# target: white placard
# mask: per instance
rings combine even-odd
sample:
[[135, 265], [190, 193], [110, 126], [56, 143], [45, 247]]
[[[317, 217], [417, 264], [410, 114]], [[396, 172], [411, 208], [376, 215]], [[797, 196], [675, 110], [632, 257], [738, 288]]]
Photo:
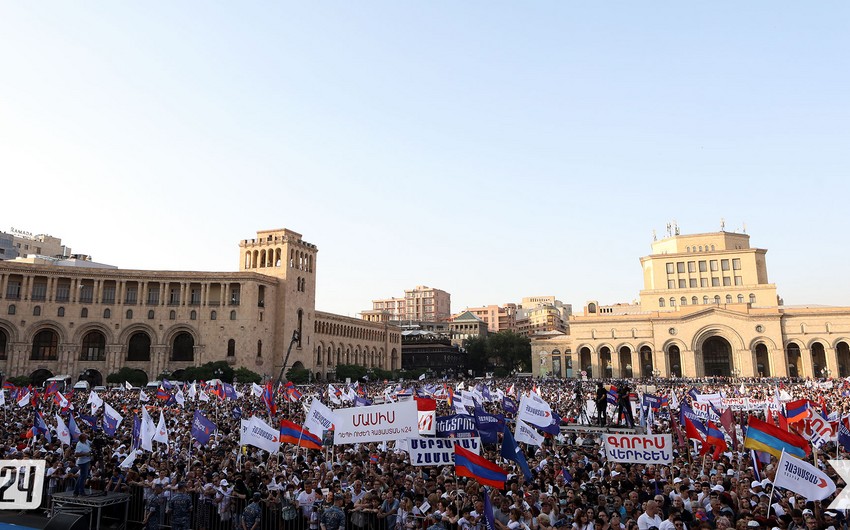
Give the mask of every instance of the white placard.
[[481, 442], [479, 437], [470, 437], [468, 438], [411, 438], [408, 442], [408, 446], [407, 450], [410, 456], [411, 464], [415, 466], [448, 465], [454, 465], [454, 445], [457, 444], [464, 448], [476, 454], [480, 454]]
[[0, 460], [0, 484], [4, 484], [8, 487], [0, 489], [0, 510], [33, 510], [39, 507], [42, 499], [46, 464], [44, 460]]
[[673, 460], [672, 434], [650, 435], [612, 434], [603, 435], [605, 452], [608, 462], [652, 464], [671, 464]]
[[416, 401], [408, 401], [362, 407], [353, 407], [334, 410], [335, 422], [334, 441], [335, 445], [396, 440], [414, 437], [418, 434], [418, 413]]

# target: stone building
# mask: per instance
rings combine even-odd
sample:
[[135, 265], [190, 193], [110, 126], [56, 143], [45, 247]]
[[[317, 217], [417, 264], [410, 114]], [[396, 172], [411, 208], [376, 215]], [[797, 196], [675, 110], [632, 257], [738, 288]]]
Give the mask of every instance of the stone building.
[[584, 371], [589, 377], [752, 376], [809, 377], [850, 376], [850, 307], [785, 306], [768, 278], [765, 249], [750, 247], [748, 234], [724, 232], [680, 235], [678, 232], [653, 243], [651, 254], [640, 259], [645, 284], [638, 303], [603, 306], [595, 301], [587, 302], [582, 313], [570, 316], [568, 333], [532, 338], [532, 363], [535, 373], [563, 377], [578, 377]]
[[36, 381], [60, 374], [78, 375], [94, 384], [102, 383], [107, 375], [125, 366], [142, 371], [151, 380], [166, 369], [178, 380], [181, 369], [223, 359], [235, 367], [244, 366], [268, 377], [278, 376], [291, 340], [295, 339], [287, 366], [311, 369], [318, 378], [332, 377], [338, 364], [349, 362], [388, 369], [400, 369], [401, 337], [397, 327], [315, 311], [316, 262], [317, 248], [289, 229], [257, 231], [257, 238], [240, 241], [239, 272], [187, 272], [67, 267], [48, 263], [20, 263], [0, 260], [0, 367], [6, 376], [29, 375]]

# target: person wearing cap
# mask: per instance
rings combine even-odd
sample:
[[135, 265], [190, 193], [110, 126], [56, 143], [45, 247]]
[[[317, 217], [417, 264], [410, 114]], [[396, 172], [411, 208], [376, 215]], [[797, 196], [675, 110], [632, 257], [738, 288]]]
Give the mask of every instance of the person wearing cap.
[[181, 482], [177, 486], [177, 492], [172, 495], [167, 504], [166, 512], [170, 514], [171, 530], [189, 530], [190, 519], [192, 508], [192, 499], [186, 492], [186, 487], [185, 483]]
[[163, 502], [162, 489], [162, 484], [158, 483], [153, 485], [153, 493], [146, 498], [145, 503], [145, 514], [143, 522], [143, 528], [146, 530], [159, 530], [160, 526], [161, 510]]
[[241, 522], [241, 530], [256, 530], [260, 525], [262, 509], [260, 505], [261, 499], [261, 494], [258, 492], [253, 493], [251, 502], [246, 506], [242, 513]]
[[[334, 494], [334, 504], [323, 512], [320, 518], [320, 530], [344, 530], [345, 526], [345, 515], [342, 509], [344, 498], [342, 494]], [[409, 499], [405, 500], [410, 504]]]

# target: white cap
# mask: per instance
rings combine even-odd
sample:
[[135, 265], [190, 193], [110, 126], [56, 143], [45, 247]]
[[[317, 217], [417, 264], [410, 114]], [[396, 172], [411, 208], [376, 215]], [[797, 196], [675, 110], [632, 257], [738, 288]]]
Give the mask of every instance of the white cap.
[[751, 484], [751, 488], [753, 488], [753, 489], [762, 487], [762, 486], [761, 482], [757, 481], [752, 481]]
[[716, 485], [712, 487], [711, 486], [711, 491], [721, 492], [725, 491], [722, 485]]

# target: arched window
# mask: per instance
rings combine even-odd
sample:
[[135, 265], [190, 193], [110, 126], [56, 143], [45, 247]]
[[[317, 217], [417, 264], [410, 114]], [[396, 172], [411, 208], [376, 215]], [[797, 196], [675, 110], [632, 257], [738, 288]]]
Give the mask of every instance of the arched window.
[[658, 303], [660, 308], [661, 307], [665, 307], [665, 300], [663, 298], [659, 298]]
[[8, 338], [4, 330], [0, 328], [0, 359], [4, 360], [8, 358], [7, 349]]
[[83, 337], [80, 358], [81, 361], [105, 361], [105, 337], [100, 331], [90, 331]]
[[87, 318], [88, 316], [88, 308], [82, 308], [81, 311], [80, 317], [83, 318]]
[[33, 316], [40, 316], [41, 314], [41, 306], [34, 306], [33, 311]]
[[179, 332], [174, 338], [172, 344], [172, 352], [171, 359], [174, 361], [193, 361], [194, 357], [194, 338], [187, 332]]
[[230, 319], [231, 321], [235, 321], [236, 319], [236, 312], [235, 310], [231, 310], [230, 315]]
[[194, 310], [193, 309], [190, 313], [190, 320], [197, 320], [197, 312]]
[[749, 296], [749, 303], [751, 304], [755, 304], [756, 302], [756, 295], [751, 293]]
[[714, 299], [714, 303], [718, 305], [721, 303], [721, 299], [719, 295], [715, 295]]
[[257, 357], [262, 357], [262, 340], [258, 340], [257, 343]]
[[16, 313], [16, 307], [14, 304], [10, 304], [8, 307], [8, 314], [11, 315], [15, 315]]
[[235, 355], [235, 339], [229, 339], [227, 345], [227, 357], [234, 357]]
[[210, 314], [210, 320], [217, 320], [217, 313], [214, 309]]
[[715, 246], [713, 245], [711, 245], [711, 250], [712, 252], [715, 251]]
[[133, 311], [130, 309], [128, 309], [125, 315], [127, 317], [125, 318], [129, 320], [133, 318]]
[[709, 298], [707, 295], [703, 297], [703, 305], [708, 305], [709, 303]]
[[738, 294], [737, 297], [737, 302], [740, 303], [744, 303], [744, 297], [742, 294]]
[[31, 360], [56, 360], [58, 352], [58, 335], [52, 330], [46, 329], [37, 333], [33, 339], [32, 348]]
[[676, 305], [676, 301], [674, 297], [672, 297], [669, 299], [670, 307], [675, 307]]
[[147, 316], [148, 319], [153, 320], [155, 317], [155, 311], [153, 310], [149, 310]]
[[60, 317], [64, 317], [65, 315], [65, 308], [63, 307], [59, 307], [57, 310], [57, 316]]
[[680, 305], [682, 306], [686, 306], [687, 304], [687, 300], [684, 296], [680, 298]]
[[107, 309], [104, 309], [103, 318], [106, 319], [110, 319], [111, 317], [111, 311], [109, 308], [105, 308]]
[[695, 296], [694, 295], [691, 299], [691, 305], [698, 305], [698, 298]]
[[176, 320], [176, 312], [175, 310], [171, 310], [169, 313], [169, 320]]
[[127, 358], [128, 361], [150, 361], [150, 356], [151, 340], [149, 336], [146, 332], [141, 331], [133, 334], [129, 340]]
[[726, 304], [730, 304], [733, 302], [733, 298], [731, 294], [727, 294], [725, 298], [726, 302]]

